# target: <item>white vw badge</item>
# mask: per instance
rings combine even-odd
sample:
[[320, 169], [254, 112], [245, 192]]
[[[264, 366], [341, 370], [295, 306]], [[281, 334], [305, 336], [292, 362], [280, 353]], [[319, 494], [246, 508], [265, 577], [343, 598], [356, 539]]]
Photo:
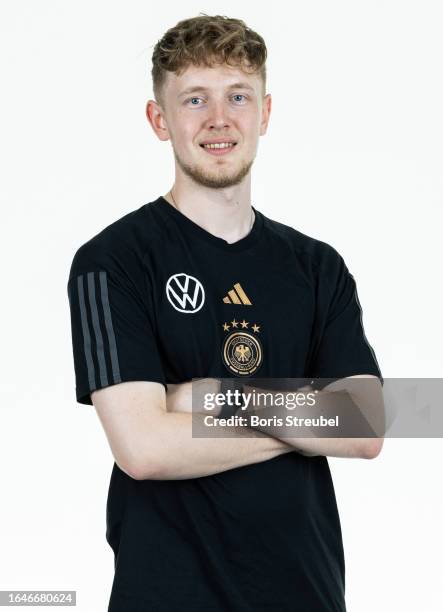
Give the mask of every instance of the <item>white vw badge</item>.
[[169, 303], [178, 311], [184, 313], [194, 313], [201, 309], [204, 303], [205, 297], [205, 293], [202, 285], [200, 281], [194, 277], [183, 273], [178, 273], [171, 276], [168, 280], [166, 286], [166, 293]]

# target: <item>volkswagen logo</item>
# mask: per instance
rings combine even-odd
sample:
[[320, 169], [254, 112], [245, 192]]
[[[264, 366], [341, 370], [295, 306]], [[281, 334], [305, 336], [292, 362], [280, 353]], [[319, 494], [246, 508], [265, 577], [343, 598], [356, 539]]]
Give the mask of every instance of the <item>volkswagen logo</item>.
[[166, 295], [168, 300], [175, 310], [184, 313], [191, 314], [200, 310], [204, 304], [205, 294], [203, 287], [200, 281], [194, 277], [183, 273], [176, 273], [169, 278], [166, 284]]

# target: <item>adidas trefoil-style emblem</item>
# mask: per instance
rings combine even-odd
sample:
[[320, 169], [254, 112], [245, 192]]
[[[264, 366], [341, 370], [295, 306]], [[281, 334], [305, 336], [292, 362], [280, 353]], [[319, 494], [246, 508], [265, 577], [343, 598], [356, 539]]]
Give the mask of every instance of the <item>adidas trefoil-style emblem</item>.
[[222, 349], [222, 356], [223, 362], [229, 371], [239, 376], [249, 376], [253, 374], [258, 370], [262, 363], [263, 357], [263, 351], [259, 336], [261, 327], [255, 323], [250, 326], [250, 322], [244, 320], [238, 321], [234, 318], [232, 321], [223, 323], [223, 330], [230, 333], [224, 338]]
[[252, 305], [252, 303], [240, 284], [241, 283], [235, 283], [233, 289], [229, 290], [227, 295], [223, 299], [224, 304], [248, 305], [246, 306]]
[[168, 300], [175, 310], [183, 313], [190, 314], [195, 313], [201, 309], [205, 300], [205, 291], [200, 281], [194, 277], [183, 273], [176, 273], [169, 278], [166, 284], [166, 295]]

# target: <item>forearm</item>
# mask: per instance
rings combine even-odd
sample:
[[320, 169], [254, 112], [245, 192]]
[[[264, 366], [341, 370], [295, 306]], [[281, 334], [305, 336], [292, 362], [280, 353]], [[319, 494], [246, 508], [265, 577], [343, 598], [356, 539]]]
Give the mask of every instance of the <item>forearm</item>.
[[[296, 436], [292, 436], [288, 435], [291, 429], [283, 427], [278, 427], [272, 424], [268, 424], [269, 413], [265, 410], [257, 410], [247, 416], [250, 420], [253, 416], [257, 419], [251, 427], [254, 431], [274, 437], [279, 440], [283, 441], [301, 454], [307, 456], [317, 456], [321, 455], [326, 456], [346, 458], [363, 458], [370, 453], [370, 440], [363, 438], [343, 438], [335, 437], [331, 438], [321, 437], [315, 437], [309, 427], [304, 426], [299, 429]], [[280, 415], [275, 418], [280, 418], [284, 422]], [[259, 418], [259, 424], [255, 423]]]
[[288, 443], [247, 427], [225, 427], [224, 432], [231, 437], [193, 437], [193, 418], [195, 424], [197, 420], [203, 421], [205, 415], [175, 412], [167, 412], [158, 418], [155, 428], [155, 445], [150, 445], [149, 456], [145, 461], [145, 468], [141, 467], [141, 478], [159, 480], [186, 479], [209, 475], [235, 468], [264, 461], [294, 450]]
[[379, 438], [292, 438], [283, 437], [281, 439], [291, 446], [300, 453], [307, 456], [316, 456], [321, 455], [342, 458], [356, 458], [371, 459], [376, 457], [379, 453], [383, 444], [383, 439]]
[[[294, 425], [279, 427], [274, 426], [272, 420], [268, 421], [268, 417], [272, 416], [282, 423], [286, 423], [285, 417], [290, 413], [282, 406], [278, 406], [272, 401], [272, 408], [249, 408], [246, 412], [250, 418], [255, 417], [255, 421], [250, 425], [256, 430], [284, 441], [302, 454], [309, 456], [323, 455], [327, 456], [351, 458], [375, 458], [379, 453], [383, 444], [383, 436], [385, 427], [383, 398], [378, 380], [358, 379], [354, 378], [338, 381], [328, 386], [329, 391], [315, 391], [315, 403], [308, 407], [297, 408], [298, 423], [295, 428]], [[330, 438], [328, 429], [316, 429], [303, 423], [318, 417], [340, 421], [340, 430], [333, 426]], [[265, 391], [268, 397], [275, 397], [274, 392]], [[244, 387], [250, 393], [253, 387]]]
[[274, 429], [265, 426], [256, 428], [263, 433], [267, 431], [269, 435], [272, 435], [289, 445], [298, 452], [306, 456], [320, 456], [318, 455], [345, 458], [370, 458], [376, 455], [377, 448], [375, 443], [371, 444], [371, 440], [364, 438], [308, 438], [279, 436]]

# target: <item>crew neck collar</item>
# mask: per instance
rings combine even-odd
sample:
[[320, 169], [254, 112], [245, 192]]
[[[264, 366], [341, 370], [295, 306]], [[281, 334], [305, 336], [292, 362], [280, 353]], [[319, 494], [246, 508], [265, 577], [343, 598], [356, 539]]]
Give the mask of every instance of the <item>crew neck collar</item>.
[[181, 212], [171, 204], [161, 195], [156, 202], [160, 210], [168, 216], [174, 218], [181, 229], [196, 238], [205, 240], [218, 248], [233, 252], [241, 251], [251, 247], [257, 240], [260, 234], [263, 223], [263, 218], [260, 212], [256, 210], [254, 206], [251, 206], [255, 214], [254, 223], [249, 233], [239, 240], [233, 243], [229, 243], [222, 238], [216, 236], [204, 229]]

